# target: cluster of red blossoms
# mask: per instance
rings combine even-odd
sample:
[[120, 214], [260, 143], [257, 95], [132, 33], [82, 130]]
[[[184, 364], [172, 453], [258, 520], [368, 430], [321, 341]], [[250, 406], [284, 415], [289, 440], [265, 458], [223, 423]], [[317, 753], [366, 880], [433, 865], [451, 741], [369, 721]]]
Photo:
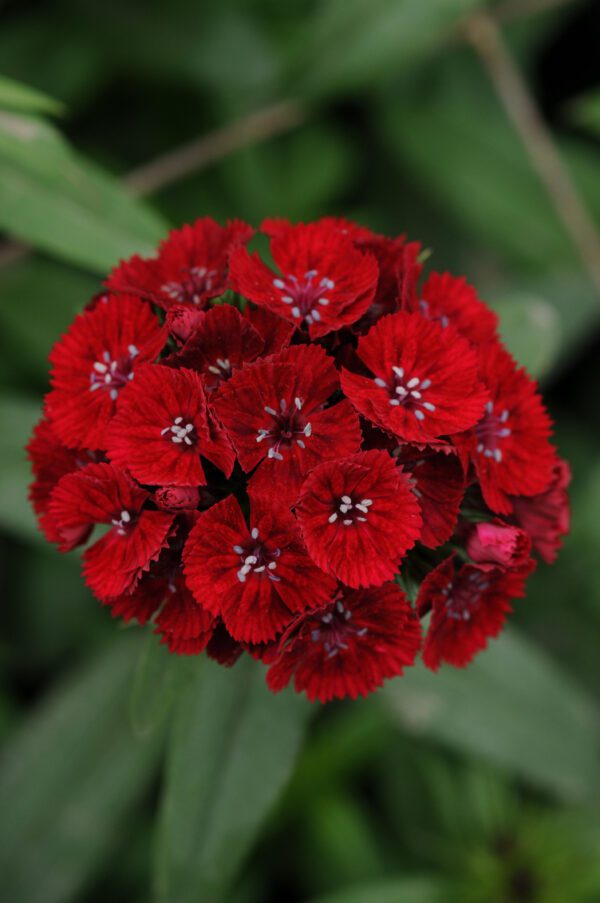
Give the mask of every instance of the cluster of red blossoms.
[[[245, 651], [266, 663], [268, 686], [276, 692], [291, 681], [312, 700], [366, 694], [413, 663], [420, 650], [426, 666], [435, 670], [444, 662], [463, 667], [500, 629], [534, 566], [532, 551], [551, 563], [568, 528], [568, 468], [550, 444], [551, 424], [534, 382], [513, 360], [498, 338], [496, 317], [464, 279], [433, 271], [423, 280], [421, 246], [331, 218], [304, 225], [268, 219], [260, 229], [270, 240], [271, 266], [246, 248], [254, 229], [236, 220], [222, 227], [207, 217], [170, 234], [153, 258], [134, 257], [121, 263], [51, 352], [51, 389], [28, 449], [35, 476], [30, 495], [44, 535], [64, 552], [88, 542], [96, 525], [105, 525], [82, 554], [86, 584], [113, 615], [152, 624], [173, 653], [206, 654], [229, 666]], [[405, 590], [421, 586], [412, 601]]]

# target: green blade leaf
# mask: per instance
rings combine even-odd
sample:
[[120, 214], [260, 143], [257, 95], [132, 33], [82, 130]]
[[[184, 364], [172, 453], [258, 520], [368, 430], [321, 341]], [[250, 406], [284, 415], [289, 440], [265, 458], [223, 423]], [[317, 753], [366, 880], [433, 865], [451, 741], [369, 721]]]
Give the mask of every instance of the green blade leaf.
[[424, 876], [417, 877], [406, 877], [388, 880], [361, 886], [353, 886], [312, 899], [309, 903], [446, 903], [451, 898], [449, 888], [437, 879]]
[[194, 660], [186, 656], [178, 656], [170, 653], [165, 645], [160, 643], [160, 638], [148, 629], [136, 666], [132, 683], [130, 702], [130, 713], [132, 725], [137, 736], [144, 737], [153, 732], [165, 717], [186, 681], [191, 677]]
[[47, 697], [28, 720], [15, 732], [3, 752], [0, 771], [0, 869], [2, 873], [3, 899], [33, 903], [63, 903], [80, 897], [81, 890], [119, 843], [121, 828], [153, 778], [162, 740], [158, 734], [148, 743], [136, 741], [128, 729], [125, 687], [130, 679], [139, 639], [128, 633], [115, 641], [91, 663], [87, 663]]
[[29, 86], [0, 75], [0, 108], [23, 112], [52, 114], [56, 115], [64, 112], [64, 105], [60, 102]]
[[466, 14], [482, 4], [483, 0], [417, 0], [328, 0], [316, 6], [317, 13], [309, 22], [302, 43], [303, 74], [306, 90], [317, 94], [341, 91], [372, 84], [383, 76], [415, 64]]
[[157, 242], [165, 233], [167, 227], [160, 217], [142, 202], [131, 197], [117, 180], [75, 152], [52, 126], [37, 118], [0, 111], [0, 226], [12, 235], [51, 254], [99, 273], [104, 274], [122, 258], [136, 252], [152, 253]]
[[273, 695], [265, 688], [263, 668], [246, 656], [231, 671], [205, 659], [177, 702], [167, 760], [166, 782], [159, 821], [156, 888], [158, 898], [169, 903], [202, 903], [222, 899], [269, 812], [291, 774], [302, 740], [311, 707], [305, 699], [290, 692]]
[[26, 456], [25, 448], [34, 426], [41, 413], [39, 405], [28, 398], [15, 395], [0, 399], [0, 512], [0, 526], [21, 537], [31, 541], [42, 541], [42, 537], [37, 528], [32, 510], [27, 498], [27, 487], [32, 478], [30, 466]]
[[556, 664], [528, 640], [509, 629], [466, 669], [443, 668], [437, 675], [420, 666], [385, 687], [381, 695], [401, 724], [414, 733], [435, 738], [459, 750], [483, 757], [561, 798], [571, 801], [588, 801], [600, 798], [600, 715], [594, 703]]

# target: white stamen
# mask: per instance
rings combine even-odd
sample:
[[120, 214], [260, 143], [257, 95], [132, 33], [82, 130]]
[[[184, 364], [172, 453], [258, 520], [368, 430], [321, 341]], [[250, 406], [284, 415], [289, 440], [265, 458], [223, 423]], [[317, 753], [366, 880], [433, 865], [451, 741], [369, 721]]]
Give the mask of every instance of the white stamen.
[[419, 420], [424, 420], [425, 416], [421, 410], [416, 409], [414, 412], [415, 417]]
[[252, 539], [257, 539], [259, 535], [259, 533], [258, 528], [254, 527], [251, 531], [251, 535]]
[[380, 387], [383, 388], [387, 388], [387, 384], [385, 380], [379, 377], [378, 377], [374, 379], [375, 384]]
[[423, 402], [423, 407], [427, 410], [431, 412], [435, 411], [437, 407], [433, 404], [429, 402]]
[[278, 278], [277, 278], [273, 280], [273, 284], [275, 288], [281, 289], [285, 288], [285, 284], [283, 280]]
[[420, 383], [420, 382], [419, 378], [415, 377], [413, 377], [408, 381], [407, 386], [410, 389], [417, 387]]
[[243, 547], [239, 545], [234, 545], [233, 547], [233, 551], [237, 554], [241, 555], [244, 551]]
[[311, 422], [310, 424], [310, 422], [305, 425], [303, 432], [306, 437], [310, 437], [312, 432]]
[[421, 382], [421, 387], [420, 385], [421, 390], [425, 390], [431, 386], [431, 381], [430, 379], [426, 379]]
[[291, 309], [292, 316], [296, 318], [298, 318], [301, 316], [299, 307], [295, 306]]
[[402, 379], [404, 376], [404, 368], [397, 366], [393, 366], [392, 368], [394, 373], [398, 378]]
[[328, 522], [330, 523], [334, 523], [337, 520], [338, 516], [337, 512], [335, 512], [328, 518]]
[[264, 410], [264, 411], [272, 416], [277, 416], [277, 412], [271, 407], [265, 405]]
[[346, 504], [351, 504], [352, 500], [350, 499], [352, 498], [347, 495], [345, 495], [341, 497], [341, 501]]
[[300, 398], [299, 397], [295, 397], [294, 399], [294, 403], [297, 409], [301, 411], [303, 404]]
[[347, 519], [343, 521], [344, 526], [345, 525], [352, 525], [353, 521], [351, 519]]

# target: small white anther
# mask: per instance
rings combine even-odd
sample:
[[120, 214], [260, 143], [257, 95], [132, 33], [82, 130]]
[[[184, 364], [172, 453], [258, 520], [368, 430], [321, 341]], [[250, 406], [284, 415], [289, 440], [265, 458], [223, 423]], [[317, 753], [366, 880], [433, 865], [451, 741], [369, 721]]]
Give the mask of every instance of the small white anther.
[[315, 322], [316, 322], [320, 321], [321, 317], [319, 312], [317, 309], [313, 309], [312, 313], [312, 317]]
[[251, 538], [253, 539], [257, 539], [259, 535], [259, 533], [258, 528], [254, 527], [251, 531]]
[[318, 299], [317, 303], [323, 306], [327, 306], [330, 302], [328, 298], [323, 297]]
[[303, 405], [302, 401], [299, 397], [295, 397], [294, 399], [294, 403], [297, 409], [301, 410]]
[[431, 385], [431, 381], [430, 379], [426, 379], [421, 382], [420, 389], [424, 390], [430, 387]]
[[367, 507], [372, 505], [373, 504], [373, 500], [369, 498], [365, 498], [361, 500], [360, 504]]
[[412, 390], [411, 393], [410, 393], [413, 398], [417, 399], [421, 399], [421, 392], [420, 392], [417, 390]]
[[387, 388], [387, 384], [385, 380], [379, 377], [378, 377], [374, 379], [375, 384], [380, 387], [383, 388]]
[[243, 546], [238, 545], [234, 545], [233, 547], [233, 551], [237, 554], [239, 555], [243, 554], [244, 550]]
[[328, 519], [329, 524], [330, 523], [333, 523], [337, 520], [338, 516], [337, 512], [332, 513]]
[[427, 410], [431, 412], [432, 412], [436, 410], [436, 406], [430, 402], [423, 402], [423, 407]]
[[265, 405], [264, 410], [264, 411], [272, 416], [277, 416], [277, 412], [271, 407]]
[[419, 378], [415, 377], [413, 377], [408, 381], [407, 386], [410, 389], [417, 387], [420, 383], [420, 382]]
[[399, 366], [393, 366], [392, 368], [394, 373], [398, 378], [402, 379], [404, 376], [404, 368], [403, 368]]
[[116, 389], [112, 389], [110, 392], [110, 396], [113, 401], [117, 399], [118, 397], [118, 390]]
[[289, 304], [293, 304], [294, 300], [292, 296], [286, 295], [281, 297], [281, 299], [284, 303]]
[[99, 373], [106, 373], [107, 369], [106, 365], [99, 362], [95, 362], [97, 363], [94, 363], [93, 368]]
[[494, 453], [494, 457], [496, 461], [496, 462], [500, 463], [502, 460], [502, 453], [500, 449], [495, 449]]
[[401, 403], [399, 399], [390, 399], [390, 405], [395, 406], [399, 406]]
[[269, 570], [275, 570], [277, 566], [277, 562], [275, 561], [271, 561], [267, 566]]
[[348, 495], [345, 495], [341, 497], [341, 501], [346, 504], [351, 504], [352, 500]]
[[298, 318], [301, 316], [299, 307], [298, 306], [294, 306], [293, 308], [292, 306], [291, 312], [293, 317]]
[[306, 447], [306, 446], [303, 440], [298, 439], [297, 441], [296, 439], [297, 444], [300, 448], [305, 449]]
[[273, 284], [275, 288], [281, 289], [285, 288], [285, 284], [283, 280], [279, 278], [277, 278], [273, 280]]
[[351, 519], [347, 519], [343, 520], [343, 522], [344, 525], [351, 525], [353, 524], [353, 520]]
[[493, 411], [493, 402], [490, 401], [486, 403], [485, 409], [488, 413], [492, 413]]
[[414, 412], [414, 416], [419, 420], [424, 420], [425, 416], [422, 411], [421, 411], [417, 409]]
[[303, 432], [306, 437], [310, 437], [312, 432], [312, 427], [310, 422], [305, 425]]

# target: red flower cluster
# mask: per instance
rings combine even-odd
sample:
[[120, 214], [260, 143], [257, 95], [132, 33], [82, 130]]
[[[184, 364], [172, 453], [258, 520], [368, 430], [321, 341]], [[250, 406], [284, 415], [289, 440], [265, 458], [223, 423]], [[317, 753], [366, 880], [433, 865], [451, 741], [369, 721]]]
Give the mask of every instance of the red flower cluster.
[[[153, 259], [135, 257], [121, 264], [51, 352], [51, 389], [28, 449], [35, 475], [30, 497], [45, 536], [64, 552], [85, 543], [83, 571], [88, 586], [113, 615], [152, 624], [173, 653], [206, 654], [229, 666], [245, 651], [265, 662], [269, 687], [276, 692], [291, 681], [313, 701], [366, 694], [413, 663], [421, 649], [425, 666], [464, 665], [500, 631], [534, 564], [532, 550], [552, 562], [568, 527], [568, 468], [550, 443], [551, 424], [534, 383], [498, 340], [496, 317], [464, 279], [433, 272], [423, 282], [419, 244], [383, 237], [344, 220], [328, 219], [305, 225], [270, 219], [261, 228], [271, 241], [272, 267], [246, 249], [254, 230], [239, 221], [222, 227], [207, 217], [170, 234]], [[414, 606], [402, 588], [421, 584]]]

